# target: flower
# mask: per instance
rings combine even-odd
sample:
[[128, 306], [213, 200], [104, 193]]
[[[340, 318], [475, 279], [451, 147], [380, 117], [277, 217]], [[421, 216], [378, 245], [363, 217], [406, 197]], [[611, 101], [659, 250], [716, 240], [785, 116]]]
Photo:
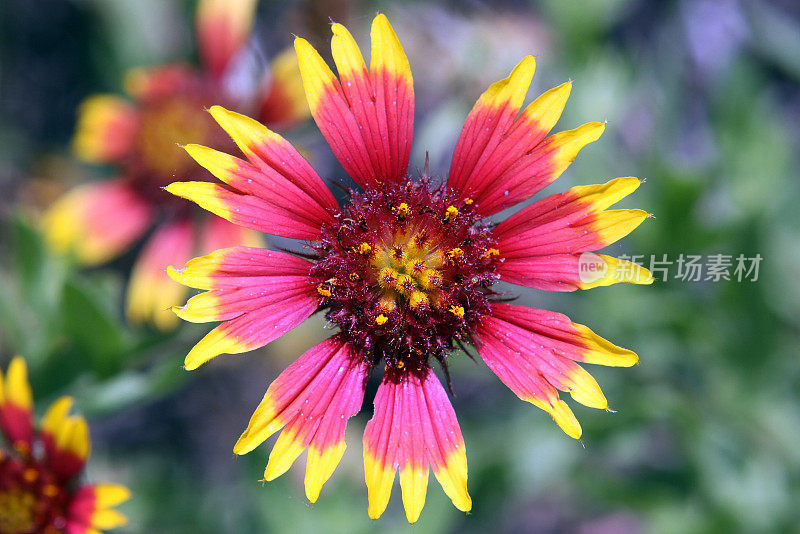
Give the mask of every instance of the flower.
[[80, 484], [79, 480], [90, 451], [90, 441], [87, 423], [82, 416], [68, 416], [73, 400], [68, 397], [59, 398], [50, 406], [39, 427], [34, 427], [32, 393], [27, 378], [27, 368], [24, 358], [16, 357], [10, 362], [5, 379], [0, 371], [0, 430], [7, 443], [6, 447], [0, 449], [0, 534], [98, 534], [100, 530], [110, 529], [127, 524], [127, 518], [112, 508], [130, 498], [130, 493], [124, 486], [106, 484]]
[[134, 267], [128, 289], [127, 314], [134, 323], [151, 322], [162, 328], [174, 327], [178, 321], [168, 308], [184, 299], [185, 290], [171, 282], [163, 270], [169, 263], [181, 263], [200, 253], [238, 244], [260, 245], [257, 235], [214, 216], [195, 219], [198, 214], [160, 189], [175, 179], [204, 180], [208, 175], [176, 144], [193, 141], [235, 148], [204, 111], [205, 107], [218, 102], [244, 112], [256, 114], [271, 127], [286, 128], [309, 116], [294, 55], [289, 49], [275, 58], [268, 73], [260, 83], [244, 83], [238, 57], [245, 51], [257, 0], [201, 0], [198, 4], [196, 22], [202, 68], [179, 63], [134, 69], [126, 75], [125, 86], [132, 100], [112, 94], [92, 95], [81, 104], [73, 146], [75, 154], [84, 162], [113, 165], [118, 177], [77, 187], [55, 202], [45, 215], [42, 227], [51, 249], [61, 253], [70, 252], [84, 265], [99, 265], [125, 252], [155, 225]]
[[215, 105], [209, 111], [245, 154], [248, 161], [203, 146], [187, 145], [186, 151], [224, 183], [176, 182], [166, 188], [235, 223], [269, 234], [308, 241], [309, 253], [296, 254], [246, 247], [225, 248], [167, 271], [178, 282], [204, 291], [173, 311], [183, 319], [194, 322], [223, 321], [190, 350], [184, 366], [191, 370], [222, 353], [242, 353], [270, 343], [320, 309], [339, 332], [306, 352], [271, 384], [233, 451], [246, 454], [282, 428], [264, 473], [267, 481], [281, 475], [307, 447], [306, 496], [313, 503], [343, 454], [345, 421], [360, 410], [369, 374], [383, 363], [383, 373], [363, 440], [369, 516], [376, 519], [385, 510], [397, 470], [408, 521], [416, 522], [424, 504], [430, 468], [458, 510], [470, 511], [465, 443], [446, 393], [431, 366], [436, 360], [447, 374], [447, 361], [455, 348], [474, 347], [487, 366], [519, 397], [545, 410], [568, 435], [579, 439], [582, 428], [557, 391], [567, 391], [581, 404], [606, 410], [608, 404], [596, 382], [578, 363], [631, 366], [639, 359], [633, 352], [616, 346], [560, 314], [502, 302], [492, 285], [499, 280], [541, 289], [568, 291], [622, 282], [651, 283], [649, 272], [627, 261], [591, 254], [607, 266], [584, 281], [580, 267], [583, 252], [598, 250], [631, 232], [649, 215], [641, 210], [605, 210], [640, 185], [636, 178], [619, 178], [602, 185], [582, 186], [535, 202], [494, 227], [486, 218], [528, 199], [561, 174], [583, 146], [599, 137], [605, 125], [595, 122], [549, 136], [570, 92], [570, 82], [548, 91], [519, 113], [534, 71], [534, 57], [525, 57], [507, 78], [489, 86], [466, 119], [445, 184], [435, 185], [426, 178], [412, 179], [407, 173], [414, 117], [414, 96], [408, 60], [385, 15], [373, 19], [369, 70], [348, 30], [333, 23], [332, 52], [338, 78], [306, 40], [297, 37], [295, 47], [312, 115], [342, 166], [360, 187], [342, 209], [311, 167], [287, 141], [254, 120]]

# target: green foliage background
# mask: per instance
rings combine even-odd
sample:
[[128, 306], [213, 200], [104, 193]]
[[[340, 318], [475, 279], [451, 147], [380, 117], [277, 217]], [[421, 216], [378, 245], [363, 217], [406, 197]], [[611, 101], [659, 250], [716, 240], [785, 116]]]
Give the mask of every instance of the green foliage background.
[[[208, 327], [189, 325], [167, 334], [128, 326], [122, 316], [123, 290], [134, 252], [101, 269], [81, 270], [47, 253], [36, 230], [36, 208], [45, 191], [108, 172], [80, 167], [68, 155], [76, 103], [94, 91], [120, 91], [124, 69], [191, 55], [190, 3], [149, 0], [5, 0], [0, 7], [0, 252], [0, 364], [18, 352], [28, 358], [39, 411], [59, 394], [72, 394], [90, 421], [95, 446], [88, 478], [121, 482], [133, 488], [134, 498], [122, 507], [132, 524], [119, 532], [648, 532], [796, 532], [800, 514], [800, 360], [798, 354], [800, 303], [800, 187], [797, 148], [800, 137], [800, 11], [792, 2], [716, 0], [672, 2], [625, 1], [385, 2], [334, 0], [261, 2], [256, 37], [269, 56], [290, 43], [293, 32], [325, 48], [328, 16], [347, 24], [365, 47], [370, 18], [379, 10], [387, 12], [410, 56], [417, 95], [417, 133], [412, 161], [420, 166], [429, 151], [434, 172], [442, 174], [465, 114], [486, 84], [503, 77], [525, 53], [537, 54], [538, 72], [529, 98], [571, 77], [576, 84], [558, 128], [566, 129], [590, 120], [609, 120], [605, 135], [587, 148], [547, 193], [627, 175], [646, 177], [646, 183], [623, 204], [655, 214], [610, 254], [726, 254], [764, 257], [758, 282], [657, 282], [651, 286], [613, 286], [570, 295], [523, 291], [522, 303], [563, 312], [608, 338], [639, 353], [642, 363], [631, 369], [592, 369], [617, 414], [577, 408], [586, 447], [566, 437], [543, 412], [518, 401], [483, 365], [453, 357], [454, 401], [467, 443], [474, 511], [466, 516], [453, 508], [433, 481], [420, 523], [410, 528], [405, 521], [397, 488], [387, 513], [378, 522], [367, 519], [360, 437], [371, 407], [350, 422], [345, 459], [316, 505], [307, 505], [302, 488], [303, 461], [274, 483], [258, 484], [269, 448], [236, 458], [231, 447], [269, 383], [284, 366], [324, 335], [316, 318], [270, 347], [242, 357], [223, 357], [190, 374], [180, 368], [184, 354]], [[327, 154], [312, 154], [324, 177], [342, 178]]]

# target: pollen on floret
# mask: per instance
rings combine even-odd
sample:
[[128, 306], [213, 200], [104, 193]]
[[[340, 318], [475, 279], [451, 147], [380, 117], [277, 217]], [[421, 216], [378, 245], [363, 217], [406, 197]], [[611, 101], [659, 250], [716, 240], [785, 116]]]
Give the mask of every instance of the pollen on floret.
[[363, 255], [369, 255], [372, 251], [372, 247], [369, 243], [365, 242], [363, 242], [359, 245], [358, 250], [358, 252]]
[[379, 300], [376, 307], [379, 310], [384, 313], [388, 313], [394, 311], [397, 307], [396, 300], [392, 294], [386, 295], [385, 293]]
[[485, 252], [484, 257], [498, 256], [500, 251], [496, 248], [490, 248]]
[[448, 310], [454, 315], [459, 318], [463, 318], [465, 314], [465, 310], [464, 307], [455, 305], [451, 305]]
[[464, 252], [463, 249], [459, 248], [460, 247], [456, 247], [452, 249], [450, 249], [447, 253], [447, 257], [451, 260], [455, 260], [463, 256]]
[[326, 297], [330, 297], [332, 296], [332, 292], [328, 289], [326, 288], [324, 284], [319, 284], [317, 287], [317, 291], [321, 296]]
[[26, 481], [30, 483], [35, 482], [38, 477], [38, 470], [31, 468], [29, 468], [24, 471], [23, 476]]
[[379, 314], [375, 319], [375, 321], [378, 325], [382, 325], [386, 323], [388, 321], [388, 317], [387, 316], [383, 314]]
[[396, 214], [399, 220], [403, 220], [409, 215], [410, 209], [407, 203], [401, 202], [395, 209]]
[[445, 214], [443, 220], [444, 223], [448, 223], [458, 215], [458, 209], [454, 206], [451, 205], [445, 210]]

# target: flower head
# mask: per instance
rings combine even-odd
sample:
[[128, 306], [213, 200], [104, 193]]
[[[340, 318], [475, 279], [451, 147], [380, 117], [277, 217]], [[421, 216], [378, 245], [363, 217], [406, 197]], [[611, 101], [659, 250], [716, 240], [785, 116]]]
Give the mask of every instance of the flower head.
[[213, 216], [196, 220], [196, 213], [160, 188], [175, 180], [206, 180], [209, 175], [188, 156], [178, 143], [198, 142], [234, 150], [234, 146], [204, 110], [215, 102], [257, 116], [274, 128], [288, 127], [309, 115], [293, 53], [287, 50], [274, 59], [269, 71], [259, 83], [244, 84], [235, 67], [249, 37], [256, 4], [256, 0], [200, 0], [196, 19], [201, 68], [181, 63], [134, 69], [126, 75], [125, 86], [130, 98], [108, 94], [90, 96], [80, 106], [73, 146], [75, 154], [86, 162], [112, 165], [119, 177], [79, 187], [59, 199], [45, 215], [44, 228], [49, 244], [59, 252], [72, 252], [82, 264], [99, 265], [125, 251], [155, 224], [156, 228], [134, 268], [129, 288], [128, 315], [135, 322], [150, 321], [163, 328], [176, 325], [175, 315], [164, 311], [182, 299], [185, 292], [163, 273], [166, 266], [218, 248], [242, 244], [259, 245], [257, 235]]
[[383, 372], [363, 441], [370, 517], [379, 517], [387, 505], [397, 470], [408, 521], [416, 521], [424, 504], [430, 468], [458, 510], [470, 511], [465, 444], [452, 407], [433, 369], [437, 363], [445, 372], [455, 349], [473, 347], [491, 370], [521, 398], [547, 411], [567, 434], [578, 439], [581, 427], [557, 391], [568, 391], [579, 404], [607, 409], [606, 397], [580, 363], [633, 366], [638, 356], [612, 344], [560, 314], [502, 302], [493, 288], [498, 279], [535, 288], [568, 291], [621, 282], [651, 283], [648, 271], [621, 260], [595, 255], [607, 268], [588, 279], [581, 274], [581, 254], [602, 248], [629, 233], [648, 216], [641, 210], [605, 210], [640, 185], [636, 178], [619, 178], [602, 185], [577, 187], [531, 204], [494, 227], [487, 217], [529, 198], [561, 174], [584, 145], [598, 138], [605, 125], [596, 122], [548, 136], [563, 109], [571, 84], [566, 83], [546, 93], [520, 112], [534, 69], [534, 58], [526, 56], [507, 78], [490, 86], [466, 119], [446, 182], [438, 185], [425, 177], [414, 179], [407, 174], [414, 110], [412, 79], [407, 59], [385, 15], [374, 19], [369, 70], [346, 28], [334, 23], [332, 49], [338, 78], [305, 39], [294, 42], [312, 115], [339, 161], [360, 188], [341, 209], [320, 178], [290, 144], [254, 120], [216, 106], [209, 110], [247, 157], [247, 161], [193, 144], [185, 149], [225, 184], [173, 183], [166, 190], [192, 200], [232, 222], [270, 234], [308, 241], [308, 252], [300, 255], [243, 247], [220, 250], [168, 271], [175, 280], [205, 291], [174, 311], [189, 322], [223, 321], [191, 350], [184, 365], [189, 370], [222, 353], [241, 353], [268, 344], [320, 309], [340, 331], [304, 354], [272, 383], [233, 451], [246, 454], [282, 428], [264, 473], [267, 481], [281, 475], [307, 447], [306, 495], [313, 503], [343, 454], [345, 421], [361, 407], [367, 379], [376, 368]]
[[65, 396], [52, 404], [39, 427], [34, 425], [32, 395], [28, 381], [25, 361], [18, 356], [9, 365], [5, 379], [0, 371], [0, 430], [7, 446], [0, 449], [0, 534], [89, 534], [127, 524], [126, 518], [112, 508], [129, 498], [129, 491], [122, 486], [105, 484], [97, 485], [79, 484], [79, 479], [89, 454], [90, 446], [88, 427], [82, 416], [68, 416], [73, 400]]

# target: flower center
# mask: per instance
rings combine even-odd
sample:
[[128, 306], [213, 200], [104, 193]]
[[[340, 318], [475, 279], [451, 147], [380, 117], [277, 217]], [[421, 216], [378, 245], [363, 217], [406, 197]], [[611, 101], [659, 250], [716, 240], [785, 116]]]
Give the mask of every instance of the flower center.
[[34, 508], [36, 503], [36, 499], [32, 493], [22, 490], [13, 489], [13, 490], [0, 491], [0, 533], [5, 534], [25, 534], [34, 531]]
[[50, 531], [41, 530], [55, 519], [63, 517], [66, 495], [64, 490], [49, 471], [45, 470], [34, 460], [9, 455], [0, 448], [0, 534], [30, 534]]
[[204, 110], [203, 104], [198, 98], [184, 97], [176, 97], [153, 102], [145, 107], [142, 114], [140, 129], [136, 141], [136, 147], [143, 166], [150, 171], [166, 178], [164, 182], [157, 185], [167, 185], [177, 175], [185, 174], [194, 164], [190, 157], [179, 147], [178, 143], [196, 142], [205, 144], [209, 142], [214, 126], [212, 120]]
[[169, 205], [179, 210], [186, 204], [159, 188], [175, 181], [199, 181], [208, 180], [212, 177], [191, 159], [180, 145], [192, 143], [214, 146], [220, 150], [237, 153], [236, 146], [206, 111], [207, 106], [218, 103], [226, 104], [226, 99], [215, 84], [198, 76], [188, 76], [169, 90], [149, 97], [142, 102], [140, 119], [134, 142], [134, 150], [127, 162], [127, 173], [133, 184], [142, 195], [161, 205]]
[[472, 209], [470, 200], [455, 203], [455, 196], [443, 189], [431, 189], [427, 182], [409, 182], [381, 190], [369, 190], [354, 196], [336, 225], [324, 229], [322, 242], [317, 248], [318, 262], [311, 272], [320, 281], [317, 289], [323, 299], [329, 321], [339, 326], [348, 340], [370, 355], [374, 364], [381, 358], [397, 370], [422, 370], [432, 356], [442, 362], [456, 340], [467, 339], [488, 310], [489, 287], [498, 279], [496, 253], [488, 227]]

